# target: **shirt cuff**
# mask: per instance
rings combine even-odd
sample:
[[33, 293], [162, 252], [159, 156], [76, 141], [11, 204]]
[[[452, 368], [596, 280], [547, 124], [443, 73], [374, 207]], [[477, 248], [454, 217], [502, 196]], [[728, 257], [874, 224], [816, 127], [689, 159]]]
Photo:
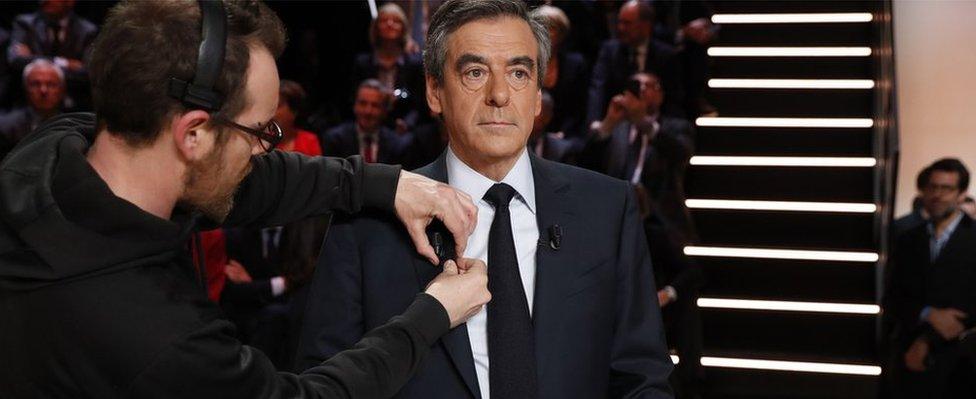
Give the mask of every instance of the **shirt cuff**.
[[399, 166], [393, 165], [363, 163], [363, 205], [367, 207], [390, 211], [395, 210], [395, 197], [401, 169]]
[[419, 293], [413, 302], [401, 316], [405, 321], [419, 332], [428, 345], [433, 345], [440, 337], [448, 332], [450, 328], [450, 320], [447, 312], [443, 305], [436, 299], [432, 296], [426, 293]]
[[677, 292], [675, 288], [669, 285], [663, 288], [663, 291], [667, 294], [669, 298], [673, 301], [677, 300], [678, 296]]
[[271, 290], [272, 292], [272, 296], [275, 297], [282, 295], [286, 289], [286, 283], [284, 277], [280, 276], [277, 276], [270, 279]]

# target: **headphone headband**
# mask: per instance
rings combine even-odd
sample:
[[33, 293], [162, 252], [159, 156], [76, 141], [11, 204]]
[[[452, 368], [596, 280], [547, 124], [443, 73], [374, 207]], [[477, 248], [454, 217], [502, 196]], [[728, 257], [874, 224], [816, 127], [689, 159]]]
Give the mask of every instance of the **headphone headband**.
[[202, 26], [201, 31], [202, 40], [199, 47], [198, 58], [192, 83], [171, 77], [169, 83], [168, 95], [180, 101], [188, 108], [205, 110], [209, 112], [217, 112], [223, 104], [223, 97], [215, 91], [215, 84], [220, 75], [224, 61], [227, 33], [225, 9], [222, 0], [198, 0], [201, 13]]

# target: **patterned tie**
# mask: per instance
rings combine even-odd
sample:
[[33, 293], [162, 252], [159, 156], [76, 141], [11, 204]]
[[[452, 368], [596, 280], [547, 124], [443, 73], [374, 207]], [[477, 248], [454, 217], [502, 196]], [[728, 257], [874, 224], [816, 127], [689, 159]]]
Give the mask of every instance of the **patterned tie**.
[[489, 364], [489, 386], [492, 399], [531, 399], [537, 397], [537, 382], [533, 327], [520, 274], [512, 228], [509, 204], [516, 193], [515, 189], [505, 183], [498, 183], [491, 187], [484, 196], [485, 200], [494, 206], [496, 212], [490, 228], [488, 248], [488, 287], [493, 297], [487, 307], [487, 325]]

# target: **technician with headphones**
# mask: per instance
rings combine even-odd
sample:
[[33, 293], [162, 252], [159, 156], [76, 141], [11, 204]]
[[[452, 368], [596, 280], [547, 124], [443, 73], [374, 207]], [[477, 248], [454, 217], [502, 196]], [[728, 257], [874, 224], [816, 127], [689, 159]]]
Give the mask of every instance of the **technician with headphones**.
[[[112, 398], [117, 397], [199, 398], [386, 397], [393, 395], [418, 366], [439, 337], [474, 314], [489, 298], [485, 265], [479, 261], [438, 259], [423, 230], [436, 217], [456, 236], [460, 254], [474, 225], [477, 211], [468, 197], [446, 186], [387, 165], [366, 165], [359, 159], [313, 158], [272, 150], [283, 134], [272, 119], [276, 109], [279, 78], [274, 59], [284, 48], [284, 30], [279, 19], [265, 5], [251, 1], [213, 1], [161, 0], [123, 2], [112, 9], [92, 50], [90, 65], [95, 114], [68, 114], [47, 123], [22, 141], [0, 164], [0, 397]], [[388, 211], [404, 223], [421, 255], [444, 270], [404, 313], [370, 333], [353, 349], [299, 375], [276, 372], [265, 355], [236, 341], [234, 328], [207, 298], [202, 282], [203, 266], [191, 259], [188, 241], [193, 232], [220, 225], [254, 226], [277, 225], [332, 211], [355, 212], [368, 208]], [[406, 267], [412, 261], [391, 259], [389, 267]]]

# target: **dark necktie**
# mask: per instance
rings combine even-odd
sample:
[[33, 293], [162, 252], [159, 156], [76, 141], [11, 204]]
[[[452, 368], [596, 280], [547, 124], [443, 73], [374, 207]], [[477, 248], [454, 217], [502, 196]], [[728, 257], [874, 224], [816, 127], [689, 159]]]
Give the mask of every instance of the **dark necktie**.
[[510, 185], [499, 183], [491, 187], [483, 198], [495, 207], [495, 215], [489, 232], [488, 255], [488, 287], [492, 297], [487, 307], [487, 327], [489, 362], [489, 383], [491, 398], [496, 399], [531, 399], [537, 397], [537, 383], [533, 327], [520, 275], [512, 229], [509, 204], [516, 192]]

